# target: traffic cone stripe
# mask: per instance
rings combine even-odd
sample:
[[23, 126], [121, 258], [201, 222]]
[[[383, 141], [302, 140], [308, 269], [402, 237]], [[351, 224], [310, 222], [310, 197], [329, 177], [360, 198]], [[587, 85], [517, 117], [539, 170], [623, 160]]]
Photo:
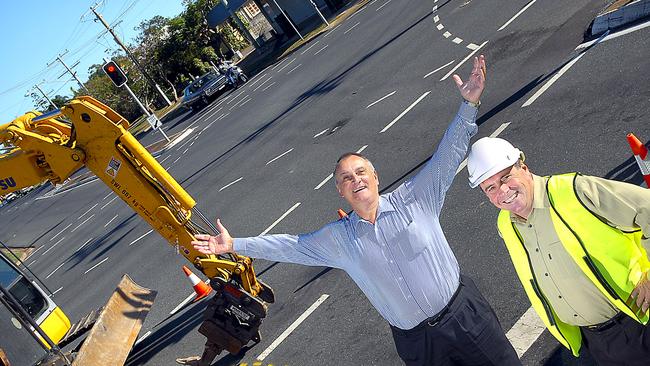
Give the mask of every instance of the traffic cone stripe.
[[190, 281], [196, 293], [196, 297], [193, 301], [197, 301], [209, 295], [212, 291], [212, 287], [208, 285], [203, 281], [198, 278], [190, 269], [183, 265], [183, 270]]
[[626, 137], [631, 148], [638, 166], [642, 174], [648, 188], [650, 188], [650, 159], [645, 160], [648, 156], [648, 149], [634, 134], [630, 133]]

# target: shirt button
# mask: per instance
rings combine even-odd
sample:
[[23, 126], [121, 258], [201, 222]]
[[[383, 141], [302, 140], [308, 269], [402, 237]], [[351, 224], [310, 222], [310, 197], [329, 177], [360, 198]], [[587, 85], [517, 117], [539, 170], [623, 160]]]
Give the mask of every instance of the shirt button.
[[573, 315], [574, 317], [578, 317], [578, 315], [576, 314]]
[[404, 279], [402, 277], [398, 277], [398, 280], [401, 281]]
[[528, 224], [528, 227], [531, 228], [534, 226], [532, 224]]
[[539, 252], [539, 248], [536, 248], [535, 251], [538, 252]]
[[549, 276], [549, 274], [547, 273], [544, 274], [545, 276]]
[[560, 295], [557, 297], [560, 299], [562, 299], [562, 296]]
[[391, 264], [395, 262], [393, 260], [389, 260], [389, 264], [390, 262]]

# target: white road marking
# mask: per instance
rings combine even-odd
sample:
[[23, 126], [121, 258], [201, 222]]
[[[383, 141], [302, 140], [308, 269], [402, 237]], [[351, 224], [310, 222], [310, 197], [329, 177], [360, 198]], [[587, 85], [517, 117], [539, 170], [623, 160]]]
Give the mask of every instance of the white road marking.
[[[505, 122], [507, 123], [504, 123], [500, 126], [491, 134], [490, 133], [490, 137], [496, 137], [507, 128], [510, 124], [510, 122]], [[459, 166], [455, 174], [457, 175], [460, 171], [466, 167], [467, 163], [467, 159], [464, 159]]]
[[321, 188], [331, 179], [333, 178], [333, 173], [330, 173], [328, 176], [315, 187], [314, 190], [317, 190]]
[[243, 107], [246, 104], [252, 100], [252, 98], [248, 98], [250, 99], [247, 99], [239, 105], [239, 107]]
[[221, 188], [219, 189], [219, 193], [220, 192], [232, 185], [242, 180], [244, 178], [242, 177], [239, 178], [234, 181], [230, 183], [229, 183]]
[[246, 91], [243, 90], [235, 96], [226, 103], [227, 104], [229, 104], [240, 96]]
[[181, 155], [182, 155], [186, 154], [189, 150], [189, 147], [185, 149]]
[[114, 201], [114, 200], [118, 198], [118, 196], [116, 196], [100, 208], [100, 210], [104, 209], [107, 206]]
[[346, 34], [352, 30], [353, 29], [361, 23], [359, 22], [358, 22], [344, 32], [344, 34]]
[[294, 58], [285, 65], [281, 68], [277, 70], [278, 73], [285, 69], [287, 67], [291, 64], [297, 59], [295, 58]]
[[355, 152], [357, 153], [360, 153], [365, 150], [368, 146], [369, 145], [365, 145], [363, 146], [359, 149]]
[[464, 41], [461, 38], [457, 37], [455, 37], [452, 41], [453, 43], [458, 44], [462, 43]]
[[223, 114], [218, 118], [215, 120], [218, 121], [224, 118], [230, 114], [228, 113], [224, 113], [226, 114]]
[[504, 29], [513, 21], [520, 15], [525, 11], [532, 5], [536, 2], [536, 0], [532, 0], [525, 6], [509, 20], [498, 29], [497, 31], [500, 31]]
[[69, 224], [59, 232], [50, 239], [50, 241], [51, 241], [57, 237], [66, 230], [73, 224], [71, 223]]
[[439, 22], [439, 16], [437, 15], [435, 15], [433, 19], [435, 23]]
[[262, 361], [285, 339], [310, 315], [330, 296], [328, 294], [324, 294], [314, 303], [302, 314], [275, 340], [273, 341], [271, 345], [262, 352], [257, 358], [258, 361]]
[[271, 68], [271, 70], [275, 70], [278, 67], [285, 62], [289, 60], [287, 57], [286, 59], [285, 59], [279, 63], [278, 63]]
[[86, 245], [91, 241], [94, 239], [92, 238], [89, 239], [78, 248], [74, 253], [77, 253], [78, 252]]
[[274, 77], [271, 76], [263, 82], [254, 89], [253, 88], [253, 92], [257, 91], [260, 88]]
[[307, 52], [313, 47], [321, 41], [317, 41], [315, 42], [306, 49], [305, 50], [301, 52], [301, 56], [302, 55]]
[[425, 79], [429, 76], [446, 67], [454, 62], [456, 60], [453, 60], [444, 65], [439, 67], [425, 75], [423, 78]]
[[273, 162], [277, 160], [283, 156], [289, 153], [294, 149], [292, 148], [290, 148], [290, 149], [279, 155], [267, 162], [265, 165], [268, 165]]
[[258, 83], [258, 82], [264, 78], [265, 74], [260, 74], [254, 77], [255, 81], [249, 80], [248, 86], [251, 87]]
[[531, 97], [522, 105], [522, 108], [526, 107], [530, 105], [538, 98], [549, 88], [567, 71], [582, 57], [587, 53], [582, 52], [574, 58], [563, 67], [549, 80]]
[[217, 113], [223, 109], [223, 107], [220, 107], [217, 109], [208, 116], [206, 116], [206, 119], [208, 119], [213, 116]]
[[473, 43], [470, 43], [465, 47], [471, 50], [474, 50], [478, 48], [479, 46]]
[[313, 138], [316, 138], [327, 132], [330, 129], [328, 128], [326, 129], [325, 129], [322, 131], [314, 135]]
[[376, 104], [393, 95], [397, 92], [395, 91], [392, 92], [382, 97], [376, 101], [370, 104], [365, 108], [367, 109]]
[[159, 163], [161, 164], [168, 159], [171, 155], [166, 156], [163, 160], [162, 159]]
[[63, 237], [60, 239], [54, 244], [48, 248], [45, 252], [41, 253], [41, 257], [42, 256], [46, 254], [51, 250], [56, 247], [59, 243], [65, 239], [65, 237]]
[[50, 278], [55, 272], [63, 266], [66, 262], [65, 261], [62, 263], [55, 269], [49, 274], [46, 277], [46, 279]]
[[340, 27], [343, 23], [342, 23], [340, 24], [339, 24], [333, 28], [333, 29], [326, 33], [323, 37], [324, 38], [328, 37], [330, 34]]
[[523, 314], [506, 334], [506, 336], [519, 356], [520, 357], [525, 353], [546, 328], [544, 324], [532, 307]]
[[277, 82], [274, 82], [268, 85], [268, 86], [261, 90], [264, 91], [265, 91], [275, 84]]
[[118, 217], [117, 213], [115, 216], [104, 225], [104, 227], [106, 227], [113, 221]]
[[[213, 125], [215, 121], [213, 121], [211, 122], [202, 129], [199, 133], [199, 135], [204, 132], [204, 131], [208, 129]], [[198, 138], [198, 135], [197, 136]]]
[[269, 231], [273, 229], [277, 224], [287, 216], [301, 204], [302, 203], [298, 202], [289, 209], [273, 223], [266, 229], [261, 233], [258, 235], [261, 236], [266, 235]]
[[240, 104], [240, 103], [249, 98], [249, 97], [248, 93], [247, 95], [243, 97], [240, 101], [236, 103], [228, 109], [231, 110]]
[[303, 64], [298, 64], [298, 65], [291, 69], [287, 72], [287, 75], [291, 74], [291, 73], [302, 65]]
[[405, 115], [414, 107], [428, 95], [431, 91], [427, 91], [422, 95], [414, 102], [399, 115], [392, 121], [381, 130], [380, 133], [383, 133], [389, 129]]
[[446, 31], [443, 33], [443, 35], [445, 38], [449, 38], [452, 34], [450, 32]]
[[151, 331], [147, 331], [144, 335], [137, 339], [137, 341], [133, 344], [136, 345], [146, 338], [151, 334]]
[[379, 11], [380, 10], [389, 3], [392, 1], [390, 0], [387, 1], [376, 9], [376, 11]]
[[153, 232], [153, 229], [152, 229], [147, 232], [130, 243], [129, 246], [130, 246], [137, 242], [146, 236]]
[[72, 228], [71, 233], [74, 232], [84, 224], [94, 217], [96, 215], [94, 214], [93, 214], [85, 220], [73, 229]]
[[50, 297], [51, 297], [62, 290], [63, 288], [64, 287], [60, 287], [60, 288], [53, 292]]
[[442, 78], [441, 77], [440, 81], [444, 81], [446, 79], [451, 75], [464, 63], [469, 59], [484, 46], [489, 42], [485, 41], [476, 49], [471, 52], [466, 58], [461, 61], [451, 70]]
[[605, 35], [604, 37], [602, 36], [598, 39], [583, 43], [576, 47], [576, 50], [588, 47], [595, 43], [599, 42], [603, 42], [612, 39], [631, 33], [650, 26], [650, 21], [639, 24], [633, 27], [629, 28], [610, 34]]
[[318, 55], [321, 51], [325, 50], [328, 46], [329, 45], [326, 45], [323, 47], [314, 54], [314, 56]]
[[113, 192], [111, 192], [105, 196], [102, 200], [104, 200], [109, 197], [109, 196], [113, 194]]
[[106, 258], [92, 267], [85, 271], [84, 274], [86, 274], [100, 265], [105, 262], [105, 261], [109, 259], [108, 257]]
[[439, 30], [440, 30], [444, 29], [444, 25], [443, 24], [439, 24], [435, 27]]

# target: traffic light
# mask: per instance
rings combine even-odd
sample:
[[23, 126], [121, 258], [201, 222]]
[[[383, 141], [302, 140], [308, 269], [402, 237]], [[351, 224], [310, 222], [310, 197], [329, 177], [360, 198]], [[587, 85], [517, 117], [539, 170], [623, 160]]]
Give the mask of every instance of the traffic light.
[[123, 71], [116, 62], [112, 61], [108, 61], [104, 66], [103, 64], [103, 70], [117, 87], [121, 87], [123, 85], [128, 81], [127, 77]]

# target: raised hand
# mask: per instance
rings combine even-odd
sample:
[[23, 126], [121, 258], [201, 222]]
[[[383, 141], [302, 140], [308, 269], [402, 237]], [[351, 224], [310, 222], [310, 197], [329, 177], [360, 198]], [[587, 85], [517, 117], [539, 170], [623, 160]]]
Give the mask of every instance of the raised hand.
[[466, 100], [473, 103], [478, 103], [485, 86], [486, 76], [486, 65], [484, 55], [480, 55], [479, 57], [475, 57], [472, 71], [469, 78], [465, 82], [456, 74], [453, 75], [453, 79], [459, 89], [462, 97]]
[[220, 234], [216, 236], [211, 236], [207, 234], [198, 234], [194, 236], [197, 240], [190, 242], [196, 250], [204, 254], [213, 254], [218, 255], [233, 252], [233, 239], [226, 228], [221, 223], [219, 219], [217, 219], [217, 229], [219, 230]]

